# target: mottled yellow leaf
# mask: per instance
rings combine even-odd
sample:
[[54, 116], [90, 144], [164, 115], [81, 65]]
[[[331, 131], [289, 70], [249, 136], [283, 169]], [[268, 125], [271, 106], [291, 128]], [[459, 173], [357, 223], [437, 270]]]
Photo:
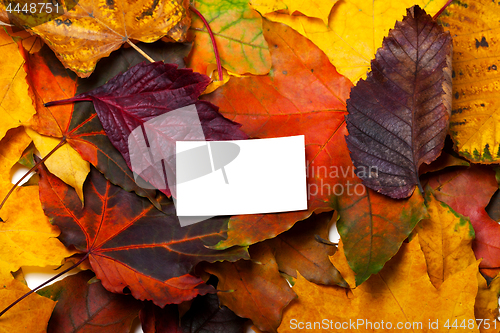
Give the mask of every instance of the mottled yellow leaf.
[[117, 49], [129, 39], [151, 43], [165, 36], [176, 41], [183, 40], [190, 23], [190, 19], [187, 13], [188, 2], [183, 0], [140, 0], [136, 1], [114, 0], [80, 0], [73, 9], [53, 20], [34, 27], [29, 31], [42, 37], [47, 44], [51, 47], [64, 65], [74, 71], [81, 77], [88, 77], [93, 71], [98, 60], [109, 55], [113, 51]]
[[453, 106], [449, 130], [460, 154], [473, 162], [486, 163], [500, 163], [500, 132], [497, 128], [500, 117], [500, 2], [488, 0], [465, 0], [452, 3], [440, 17], [440, 22], [451, 34], [453, 38]]
[[307, 16], [321, 19], [326, 24], [328, 24], [328, 18], [332, 8], [338, 0], [262, 0], [252, 0], [250, 2], [253, 8], [254, 8], [262, 14], [266, 14], [280, 10], [286, 10], [291, 15], [297, 12]]
[[[45, 164], [50, 171], [52, 173], [69, 185], [73, 187], [83, 202], [83, 192], [82, 188], [88, 173], [90, 172], [90, 164], [81, 157], [79, 153], [74, 150], [70, 145], [65, 144], [54, 152], [53, 155], [46, 160]], [[41, 135], [27, 127], [26, 131], [33, 141], [40, 154], [44, 157], [62, 140], [60, 139]]]
[[[411, 332], [443, 332], [449, 330], [443, 327], [448, 319], [450, 324], [456, 319], [460, 322], [475, 324], [474, 313], [474, 302], [478, 287], [476, 275], [478, 271], [478, 262], [473, 264], [451, 276], [437, 290], [432, 284], [427, 274], [425, 260], [417, 236], [409, 243], [404, 243], [399, 251], [378, 274], [371, 276], [365, 283], [354, 289], [348, 290], [334, 286], [322, 286], [309, 282], [299, 274], [293, 289], [298, 294], [298, 300], [291, 303], [284, 311], [282, 323], [277, 332], [289, 332], [306, 331], [308, 322], [312, 332], [385, 332], [397, 329], [397, 324], [413, 328]], [[346, 269], [347, 265], [341, 244], [337, 253], [332, 257], [332, 261], [346, 279], [352, 281], [353, 272]], [[429, 323], [439, 320], [439, 329], [433, 330], [429, 329]], [[467, 332], [479, 332], [474, 324]], [[299, 322], [302, 322], [303, 330], [299, 329]], [[349, 321], [354, 322], [356, 325], [349, 325]], [[347, 323], [343, 328], [334, 324], [341, 325]]]
[[17, 127], [29, 121], [35, 111], [32, 101], [28, 94], [28, 86], [26, 82], [26, 73], [24, 69], [24, 59], [19, 51], [18, 46], [9, 35], [5, 32], [3, 28], [0, 28], [0, 51], [4, 56], [0, 57], [0, 138], [1, 140], [9, 129]]
[[286, 14], [274, 13], [265, 14], [265, 17], [273, 21], [285, 23], [315, 43], [329, 58], [339, 72], [355, 83], [361, 78], [365, 78], [370, 68], [370, 61], [375, 55], [377, 49], [382, 46], [383, 37], [387, 35], [390, 28], [393, 28], [396, 20], [401, 21], [406, 12], [406, 8], [417, 5], [424, 9], [428, 14], [433, 15], [445, 4], [447, 0], [375, 0], [371, 1], [361, 0], [344, 0], [336, 3], [329, 15], [328, 24], [326, 24], [320, 19], [301, 16], [291, 16]]
[[[0, 333], [46, 333], [47, 325], [55, 306], [56, 302], [48, 298], [43, 297], [37, 294], [32, 294], [5, 313], [0, 319]], [[7, 307], [7, 306], [30, 290], [25, 284], [11, 278], [10, 281], [0, 285], [0, 311]]]
[[[49, 265], [60, 265], [63, 259], [72, 255], [75, 251], [69, 251], [57, 238], [60, 233], [59, 228], [50, 224], [42, 209], [38, 192], [38, 186], [29, 186], [25, 187], [18, 187], [9, 198], [0, 212], [0, 216], [4, 222], [0, 222], [0, 272], [9, 272], [16, 271], [22, 266], [36, 266], [43, 267]], [[11, 169], [31, 141], [22, 128], [8, 131], [6, 136], [0, 143], [0, 178], [1, 200], [12, 186], [9, 180]]]
[[418, 234], [421, 247], [426, 259], [428, 274], [433, 285], [437, 288], [450, 276], [464, 269], [476, 261], [471, 245], [474, 238], [474, 230], [471, 225], [469, 219], [457, 213], [444, 203], [438, 201], [431, 193], [427, 193], [426, 198], [427, 208], [430, 218], [421, 220], [415, 229]]

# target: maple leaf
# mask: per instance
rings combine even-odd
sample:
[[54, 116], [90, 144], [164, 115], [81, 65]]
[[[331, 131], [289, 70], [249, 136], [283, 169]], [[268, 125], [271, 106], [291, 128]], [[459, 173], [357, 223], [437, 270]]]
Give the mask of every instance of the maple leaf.
[[[190, 69], [178, 69], [176, 65], [166, 64], [162, 62], [148, 63], [143, 62], [132, 67], [127, 71], [112, 78], [104, 85], [89, 92], [83, 93], [67, 100], [45, 103], [46, 106], [79, 101], [93, 101], [99, 119], [111, 142], [123, 156], [128, 166], [132, 170], [132, 157], [137, 161], [141, 161], [141, 177], [170, 197], [171, 191], [165, 183], [166, 175], [159, 174], [155, 166], [157, 162], [151, 159], [149, 149], [129, 150], [129, 141], [140, 142], [138, 135], [143, 136], [143, 132], [148, 134], [149, 141], [159, 143], [156, 148], [163, 158], [168, 168], [175, 171], [175, 161], [168, 158], [175, 155], [175, 141], [186, 139], [203, 140], [190, 130], [189, 124], [181, 123], [179, 117], [172, 117], [157, 123], [147, 122], [159, 116], [186, 106], [194, 104], [202, 129], [205, 140], [219, 140], [246, 139], [247, 135], [239, 129], [240, 125], [225, 118], [219, 113], [216, 106], [208, 102], [196, 100], [211, 80], [206, 76], [194, 72]], [[144, 131], [133, 131], [141, 127]], [[182, 125], [182, 132], [176, 129]]]
[[139, 299], [150, 299], [160, 306], [170, 303], [177, 303], [191, 299], [198, 294], [202, 294], [213, 291], [211, 287], [203, 284], [203, 281], [189, 274], [194, 265], [201, 261], [234, 260], [247, 257], [245, 248], [237, 248], [221, 251], [208, 249], [205, 245], [210, 245], [224, 238], [227, 219], [215, 218], [192, 226], [181, 228], [175, 213], [175, 209], [172, 202], [163, 202], [163, 212], [158, 210], [146, 200], [111, 184], [99, 172], [92, 168], [89, 176], [84, 185], [85, 205], [82, 209], [75, 191], [41, 167], [40, 172], [40, 196], [45, 213], [53, 223], [60, 227], [61, 231], [59, 238], [65, 246], [73, 246], [88, 257], [92, 268], [106, 289], [112, 292], [123, 293], [124, 288], [129, 288], [133, 296]]
[[[464, 170], [456, 170], [436, 175], [429, 179], [428, 185], [434, 189], [434, 194], [437, 199], [449, 205], [455, 211], [465, 216], [469, 217], [475, 232], [475, 239], [473, 244], [473, 248], [476, 258], [482, 258], [480, 266], [483, 272], [491, 277], [495, 276], [500, 265], [500, 225], [489, 217], [485, 209], [492, 196], [498, 189], [498, 184], [496, 181], [494, 172], [490, 169], [478, 166], [474, 166]], [[479, 182], [482, 186], [476, 186]]]
[[473, 1], [465, 0], [456, 3], [452, 3], [440, 17], [439, 21], [453, 36], [453, 108], [450, 123], [450, 133], [456, 145], [458, 152], [469, 160], [478, 163], [498, 163], [500, 159], [500, 143], [496, 126], [498, 122], [500, 111], [499, 92], [497, 84], [500, 77], [500, 49], [496, 32], [500, 27], [499, 2], [485, 0]]
[[56, 333], [81, 332], [90, 331], [96, 333], [105, 333], [109, 332], [120, 333], [129, 333], [133, 320], [138, 316], [140, 309], [144, 306], [141, 302], [130, 296], [111, 293], [104, 288], [99, 281], [89, 282], [95, 276], [91, 271], [87, 270], [73, 275], [40, 290], [36, 293], [57, 302], [49, 321], [47, 331], [49, 333]]
[[[417, 236], [409, 243], [403, 245], [397, 255], [392, 258], [378, 274], [372, 276], [362, 285], [347, 292], [342, 288], [335, 286], [322, 286], [311, 283], [299, 275], [293, 289], [298, 293], [298, 300], [285, 309], [279, 332], [294, 332], [299, 322], [303, 322], [305, 328], [308, 321], [311, 328], [314, 322], [322, 323], [323, 318], [328, 318], [327, 326], [314, 327], [316, 332], [365, 332], [378, 326], [377, 331], [387, 331], [389, 326], [394, 329], [399, 322], [416, 331], [429, 331], [437, 327], [429, 327], [431, 322], [439, 321], [439, 325], [444, 325], [448, 319], [451, 325], [456, 318], [458, 322], [471, 322], [475, 325], [468, 331], [478, 332], [474, 316], [474, 301], [478, 289], [477, 278], [477, 262], [451, 276], [437, 290], [431, 283], [427, 273], [425, 261]], [[332, 261], [349, 283], [354, 283], [354, 274], [348, 267], [341, 244], [338, 251], [332, 258]], [[334, 325], [352, 321], [359, 324], [345, 328]], [[358, 319], [363, 319], [363, 323], [359, 322]]]
[[[396, 22], [395, 27], [384, 40], [382, 48], [377, 50], [376, 58], [372, 61], [371, 70], [366, 80], [360, 80], [352, 90], [346, 106], [349, 114], [346, 118], [349, 135], [346, 139], [352, 160], [364, 185], [393, 198], [400, 199], [412, 195], [416, 184], [420, 185], [418, 170], [422, 163], [429, 164], [439, 156], [444, 145], [451, 108], [451, 36], [447, 33], [428, 15], [417, 5], [408, 10], [402, 22]], [[372, 168], [377, 169], [373, 175]]]
[[[274, 258], [270, 247], [264, 244], [256, 244], [250, 248], [250, 257], [258, 263], [246, 260], [240, 260], [234, 263], [226, 262], [218, 262], [205, 266], [204, 270], [219, 277], [218, 290], [231, 290], [231, 292], [219, 293], [219, 297], [222, 303], [241, 317], [250, 318], [259, 329], [271, 332], [275, 332], [281, 321], [282, 311], [297, 295], [290, 289], [285, 279], [279, 275], [277, 263]], [[250, 303], [244, 302], [250, 298]]]
[[[234, 73], [241, 74], [249, 73], [254, 74], [267, 74], [271, 66], [271, 62], [268, 45], [262, 34], [262, 17], [250, 7], [247, 1], [241, 0], [236, 1], [224, 0], [220, 1], [212, 0], [197, 1], [193, 3], [207, 20], [213, 32], [219, 51], [222, 64], [226, 69]], [[194, 18], [190, 30], [190, 38], [194, 39], [193, 49], [188, 58], [188, 66], [203, 74], [209, 74], [207, 70], [209, 64], [215, 63], [215, 57], [208, 32], [202, 21], [198, 18]]]
[[[114, 76], [143, 61], [142, 57], [134, 49], [121, 49], [102, 61], [97, 66], [97, 71], [90, 79], [76, 79], [73, 73], [65, 69], [49, 49], [45, 46], [38, 53], [29, 55], [27, 60], [29, 82], [32, 89], [31, 93], [35, 102], [37, 113], [31, 121], [31, 125], [34, 130], [41, 134], [58, 138], [65, 138], [69, 145], [79, 152], [82, 157], [91, 163], [97, 168], [112, 182], [128, 191], [135, 191], [138, 195], [146, 197], [157, 206], [155, 195], [155, 191], [144, 189], [136, 183], [132, 172], [118, 150], [112, 145], [105, 133], [92, 105], [87, 103], [60, 105], [47, 108], [43, 104], [50, 101], [69, 98], [79, 93], [101, 86]], [[140, 46], [156, 59], [174, 63], [183, 64], [182, 57], [187, 55], [190, 49], [190, 45], [157, 42], [150, 45], [144, 44]]]
[[81, 77], [88, 77], [93, 71], [98, 60], [109, 55], [113, 51], [117, 49], [125, 42], [135, 40], [151, 43], [165, 36], [177, 41], [183, 40], [190, 23], [190, 19], [187, 13], [188, 2], [181, 0], [161, 0], [157, 1], [145, 0], [131, 2], [125, 1], [109, 1], [101, 0], [97, 2], [89, 0], [79, 0], [77, 5], [68, 11], [64, 8], [64, 14], [53, 20], [37, 26], [32, 26], [29, 31], [40, 36], [54, 51], [63, 64], [75, 72]]
[[271, 13], [264, 15], [269, 20], [286, 24], [309, 39], [325, 53], [340, 73], [355, 83], [361, 78], [365, 78], [370, 68], [370, 62], [377, 50], [382, 44], [383, 39], [394, 25], [394, 21], [400, 19], [406, 9], [414, 5], [418, 5], [430, 14], [435, 14], [448, 0], [397, 0], [393, 1], [381, 0], [368, 1], [362, 0], [344, 0], [336, 3], [329, 15], [328, 24], [318, 19], [302, 16], [293, 16], [277, 13]]
[[32, 102], [28, 94], [28, 86], [26, 82], [26, 74], [23, 57], [21, 53], [25, 50], [17, 44], [7, 33], [4, 29], [0, 29], [0, 49], [3, 54], [7, 54], [10, 56], [0, 58], [0, 68], [2, 68], [2, 73], [0, 79], [0, 117], [2, 120], [0, 123], [0, 139], [4, 137], [7, 131], [28, 122], [35, 112]]

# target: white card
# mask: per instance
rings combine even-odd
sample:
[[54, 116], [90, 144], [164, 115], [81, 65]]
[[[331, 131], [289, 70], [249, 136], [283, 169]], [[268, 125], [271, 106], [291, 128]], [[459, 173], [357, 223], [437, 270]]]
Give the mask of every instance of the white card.
[[305, 148], [304, 135], [298, 136], [264, 139], [225, 141], [176, 141], [176, 189], [177, 193], [176, 208], [178, 216], [205, 216], [257, 214], [303, 210], [307, 209]]

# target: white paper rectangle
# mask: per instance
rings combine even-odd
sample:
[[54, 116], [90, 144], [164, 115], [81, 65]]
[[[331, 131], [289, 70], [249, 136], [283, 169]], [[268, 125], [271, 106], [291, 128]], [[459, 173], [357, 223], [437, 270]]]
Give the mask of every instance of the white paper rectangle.
[[[304, 135], [297, 136], [265, 139], [227, 141], [218, 141], [217, 145], [204, 141], [176, 141], [176, 175], [177, 197], [176, 208], [178, 216], [192, 216], [256, 214], [303, 210], [307, 209], [306, 176], [305, 145]], [[199, 170], [206, 170], [208, 166], [212, 172], [201, 176]], [[210, 161], [200, 160], [207, 157], [206, 150], [210, 157]], [[197, 175], [199, 178], [192, 179], [191, 175]], [[205, 148], [192, 149], [204, 146]], [[191, 154], [197, 151], [202, 153]]]

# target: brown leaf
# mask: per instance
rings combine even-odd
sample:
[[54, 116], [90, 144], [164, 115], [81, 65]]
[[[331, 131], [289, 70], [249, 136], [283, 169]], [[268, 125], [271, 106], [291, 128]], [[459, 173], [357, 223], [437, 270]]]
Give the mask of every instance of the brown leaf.
[[219, 280], [218, 288], [221, 302], [241, 317], [250, 318], [259, 329], [271, 332], [275, 332], [281, 321], [282, 311], [296, 295], [291, 289], [285, 279], [279, 274], [277, 265], [270, 248], [264, 244], [256, 244], [249, 249], [252, 261], [241, 260], [234, 263], [226, 262], [218, 262], [205, 267], [206, 271], [217, 276]]

